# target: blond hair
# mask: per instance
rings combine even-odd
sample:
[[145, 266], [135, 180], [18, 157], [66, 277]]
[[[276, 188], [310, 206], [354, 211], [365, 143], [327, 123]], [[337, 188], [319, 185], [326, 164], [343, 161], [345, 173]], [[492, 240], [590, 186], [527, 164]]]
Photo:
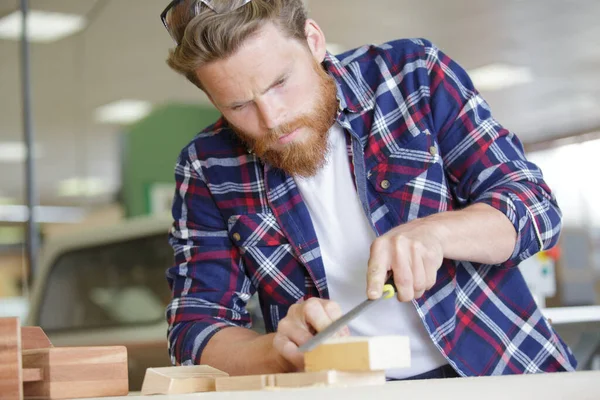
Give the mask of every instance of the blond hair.
[[[231, 12], [218, 14], [202, 3], [198, 15], [193, 15], [195, 0], [185, 0], [183, 4], [178, 7], [180, 13], [172, 18], [173, 27], [172, 31], [178, 44], [175, 49], [171, 49], [167, 62], [172, 69], [185, 76], [200, 89], [204, 90], [195, 72], [201, 66], [216, 60], [227, 58], [237, 51], [244, 41], [256, 33], [264, 24], [271, 22], [277, 25], [286, 36], [305, 42], [305, 27], [307, 16], [302, 0], [252, 0], [245, 5]], [[231, 0], [215, 0], [219, 1], [233, 1]]]

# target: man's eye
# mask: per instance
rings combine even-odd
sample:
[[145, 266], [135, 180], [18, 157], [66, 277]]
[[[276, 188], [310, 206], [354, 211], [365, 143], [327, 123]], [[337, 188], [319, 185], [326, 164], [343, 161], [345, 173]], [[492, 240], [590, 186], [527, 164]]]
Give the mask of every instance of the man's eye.
[[278, 82], [277, 80], [276, 86], [281, 86], [285, 83], [286, 79], [284, 77], [282, 80], [281, 78]]
[[241, 110], [245, 105], [237, 105], [231, 108], [233, 109], [231, 110], [236, 111]]

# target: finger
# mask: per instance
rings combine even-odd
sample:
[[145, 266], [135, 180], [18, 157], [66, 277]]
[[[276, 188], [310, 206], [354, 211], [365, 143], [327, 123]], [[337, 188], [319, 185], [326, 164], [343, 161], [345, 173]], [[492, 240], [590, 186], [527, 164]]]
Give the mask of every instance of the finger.
[[346, 337], [351, 335], [350, 330], [348, 326], [345, 326], [335, 333], [334, 336], [335, 337]]
[[301, 325], [297, 325], [295, 329], [286, 332], [286, 336], [294, 343], [298, 346], [302, 345], [309, 340], [313, 338], [314, 335], [310, 332], [305, 327]]
[[395, 252], [393, 260], [392, 269], [397, 290], [398, 299], [403, 302], [409, 301], [414, 298], [413, 279], [411, 268], [411, 262], [410, 249], [404, 243], [396, 246], [394, 250]]
[[[334, 321], [340, 318], [343, 314], [342, 310], [338, 303], [332, 301], [328, 301], [330, 302], [325, 303], [325, 309], [329, 317]], [[340, 328], [334, 335], [334, 337], [350, 336], [350, 332], [347, 325]]]
[[304, 355], [298, 351], [298, 345], [292, 342], [289, 338], [284, 335], [276, 334], [273, 340], [273, 346], [276, 350], [280, 354], [288, 361], [294, 365], [297, 370], [302, 370], [304, 367]]
[[429, 257], [424, 258], [426, 277], [426, 289], [428, 290], [432, 288], [435, 284], [437, 280], [437, 273], [439, 269], [443, 262], [443, 257], [440, 253], [440, 255], [436, 257], [435, 255], [429, 255]]
[[426, 282], [427, 278], [423, 258], [424, 255], [419, 246], [412, 246], [412, 252], [411, 263], [413, 280], [414, 296], [415, 299], [422, 297], [426, 288]]
[[435, 284], [437, 279], [437, 269], [435, 268], [425, 268], [426, 278], [426, 290], [428, 290], [432, 288]]
[[286, 337], [297, 345], [299, 346], [310, 340], [313, 336], [312, 332], [310, 332], [309, 328], [305, 323], [303, 319], [295, 313], [291, 312], [284, 319], [279, 322], [277, 329], [277, 334]]
[[329, 301], [325, 303], [324, 302], [324, 307], [327, 314], [332, 321], [334, 321], [340, 318], [343, 314], [343, 313], [339, 304], [333, 301]]
[[325, 309], [323, 301], [319, 301], [319, 299], [309, 299], [305, 304], [303, 311], [304, 315], [304, 320], [308, 326], [313, 328], [314, 330], [318, 332], [324, 329], [328, 326], [333, 322]]
[[332, 338], [339, 338], [347, 336], [349, 336], [346, 332], [344, 328], [342, 328], [334, 334], [333, 333]]
[[377, 238], [372, 244], [370, 250], [370, 256], [368, 264], [367, 279], [367, 297], [370, 299], [376, 299], [381, 297], [386, 279], [386, 275], [390, 268], [390, 252], [389, 243]]

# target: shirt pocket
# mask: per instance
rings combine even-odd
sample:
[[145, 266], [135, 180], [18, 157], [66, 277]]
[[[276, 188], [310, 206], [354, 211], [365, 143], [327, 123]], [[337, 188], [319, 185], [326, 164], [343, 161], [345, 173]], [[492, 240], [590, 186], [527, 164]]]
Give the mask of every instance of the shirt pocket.
[[369, 171], [369, 179], [377, 191], [390, 194], [405, 186], [409, 182], [424, 174], [430, 168], [438, 163], [440, 158], [437, 143], [427, 129], [421, 132], [421, 133], [407, 141], [401, 141], [392, 145], [383, 146], [378, 157], [378, 164]]
[[423, 217], [433, 213], [447, 210], [450, 196], [443, 169], [443, 165], [437, 142], [428, 130], [422, 130], [419, 134], [406, 141], [402, 141], [392, 146], [385, 146], [379, 155], [377, 165], [370, 169], [368, 178], [375, 191], [379, 193], [392, 211], [397, 214], [401, 222], [407, 222], [413, 219]]
[[253, 247], [276, 246], [289, 243], [278, 223], [274, 214], [268, 213], [258, 213], [256, 214], [248, 214], [232, 215], [228, 220], [228, 229], [229, 235], [234, 244], [241, 249], [247, 249]]
[[261, 304], [292, 304], [305, 295], [304, 283], [305, 279], [305, 272], [294, 256], [292, 247], [273, 214], [269, 213], [234, 215], [228, 218], [228, 230], [231, 240], [239, 249], [243, 262], [245, 273], [258, 290]]

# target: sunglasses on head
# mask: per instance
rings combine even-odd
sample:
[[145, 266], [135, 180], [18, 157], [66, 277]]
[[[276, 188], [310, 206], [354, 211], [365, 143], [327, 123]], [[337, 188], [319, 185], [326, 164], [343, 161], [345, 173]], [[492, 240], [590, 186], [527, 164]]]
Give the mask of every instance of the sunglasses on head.
[[[200, 13], [201, 4], [203, 4], [218, 14], [222, 14], [231, 12], [243, 6], [252, 0], [196, 0], [191, 3], [193, 4], [187, 4], [187, 0], [172, 0], [160, 15], [161, 21], [176, 44], [179, 44], [175, 35], [176, 23], [173, 19], [174, 15], [183, 13], [184, 11], [188, 12], [193, 12], [193, 17]], [[190, 7], [192, 10], [181, 10], [180, 7]]]

